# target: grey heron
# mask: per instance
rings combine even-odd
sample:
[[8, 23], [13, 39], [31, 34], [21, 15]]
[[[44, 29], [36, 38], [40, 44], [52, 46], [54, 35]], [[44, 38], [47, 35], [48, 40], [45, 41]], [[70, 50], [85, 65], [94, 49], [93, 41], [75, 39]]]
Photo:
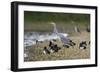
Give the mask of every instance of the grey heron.
[[67, 36], [63, 35], [65, 34], [63, 33], [59, 33], [56, 27], [56, 23], [52, 22], [51, 25], [52, 23], [54, 30], [53, 28], [53, 33], [57, 35], [57, 37], [58, 35], [60, 39], [63, 44], [65, 45], [70, 43], [70, 39], [67, 37], [68, 36], [68, 33], [67, 35], [66, 33]]

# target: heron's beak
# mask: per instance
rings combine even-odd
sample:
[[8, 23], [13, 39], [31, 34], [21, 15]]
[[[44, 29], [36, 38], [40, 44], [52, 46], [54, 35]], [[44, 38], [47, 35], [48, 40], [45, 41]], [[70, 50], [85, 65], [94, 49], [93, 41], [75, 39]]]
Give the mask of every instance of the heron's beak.
[[53, 24], [51, 25], [56, 26], [56, 23], [52, 22], [49, 24]]

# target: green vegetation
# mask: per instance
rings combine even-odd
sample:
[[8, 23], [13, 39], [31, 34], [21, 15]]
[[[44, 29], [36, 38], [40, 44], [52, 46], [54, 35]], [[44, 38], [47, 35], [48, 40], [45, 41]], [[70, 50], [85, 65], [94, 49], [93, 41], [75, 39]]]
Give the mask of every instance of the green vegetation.
[[76, 22], [89, 22], [90, 18], [89, 20], [90, 16], [89, 14], [78, 14], [72, 13], [74, 14], [70, 13], [57, 13], [43, 12], [31, 12], [27, 11], [29, 12], [25, 11], [24, 14], [25, 14], [25, 18], [24, 16], [26, 22], [47, 22], [51, 21], [58, 22], [71, 22], [72, 20]]
[[43, 12], [35, 12], [25, 11], [24, 14], [24, 25], [25, 31], [42, 31], [40, 32], [44, 31], [42, 32], [46, 31], [51, 32], [52, 28], [52, 25], [49, 23], [54, 22], [57, 24], [57, 28], [62, 31], [72, 31], [75, 25], [76, 26], [77, 26], [81, 28], [82, 29], [84, 29], [89, 26], [90, 22], [90, 15], [88, 14], [82, 14], [68, 13], [57, 13]]

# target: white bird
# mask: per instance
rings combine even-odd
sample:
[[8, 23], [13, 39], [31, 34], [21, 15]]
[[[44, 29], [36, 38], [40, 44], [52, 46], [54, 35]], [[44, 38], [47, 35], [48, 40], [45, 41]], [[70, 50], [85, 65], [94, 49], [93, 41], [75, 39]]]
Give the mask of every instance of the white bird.
[[68, 34], [64, 33], [58, 33], [56, 26], [57, 25], [53, 22], [51, 23], [49, 23], [53, 25], [54, 29], [53, 28], [53, 33], [50, 35], [46, 35], [42, 34], [42, 35], [37, 34], [39, 35], [34, 35], [34, 33], [31, 35], [27, 37], [25, 37], [24, 44], [25, 47], [35, 45], [36, 44], [36, 40], [38, 40], [38, 42], [44, 42], [46, 40], [51, 41], [49, 40], [57, 39], [61, 39], [62, 43], [67, 44], [68, 40], [68, 36], [67, 38]]
[[64, 33], [59, 33], [56, 27], [56, 23], [52, 22], [51, 24], [52, 24], [54, 28], [53, 33], [60, 37], [61, 42], [65, 45], [70, 43], [70, 41], [68, 37], [68, 34]]

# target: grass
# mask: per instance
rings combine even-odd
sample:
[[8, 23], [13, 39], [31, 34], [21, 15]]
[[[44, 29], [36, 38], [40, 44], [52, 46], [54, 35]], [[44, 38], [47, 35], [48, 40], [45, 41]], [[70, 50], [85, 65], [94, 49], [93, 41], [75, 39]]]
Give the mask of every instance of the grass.
[[[79, 49], [78, 45], [79, 47], [80, 37], [81, 37], [85, 39], [87, 41], [89, 41], [90, 36], [89, 33], [85, 32], [82, 32], [80, 36], [79, 33], [78, 34], [77, 32], [78, 36], [76, 35], [69, 37], [77, 44], [73, 47], [67, 48], [62, 47], [62, 42], [58, 40], [54, 43], [58, 44], [61, 48], [58, 52], [54, 53], [46, 54], [43, 53], [43, 48], [44, 46], [48, 46], [49, 42], [48, 44], [48, 41], [46, 41], [43, 43], [30, 47], [29, 46], [27, 51], [28, 53], [28, 57], [25, 59], [23, 60], [27, 62], [28, 61], [45, 61], [50, 60], [48, 61], [55, 60], [66, 60], [81, 59], [86, 59], [90, 58], [90, 45], [87, 46], [87, 49]], [[74, 32], [73, 34], [75, 34]]]

